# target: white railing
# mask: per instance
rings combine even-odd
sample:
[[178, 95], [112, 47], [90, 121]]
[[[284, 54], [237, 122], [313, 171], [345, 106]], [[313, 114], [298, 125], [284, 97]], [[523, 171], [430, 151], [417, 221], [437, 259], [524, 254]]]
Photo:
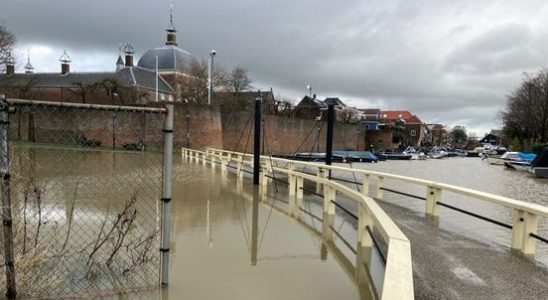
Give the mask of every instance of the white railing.
[[[356, 253], [356, 261], [352, 264], [350, 272], [354, 280], [361, 288], [365, 287], [370, 295], [380, 299], [414, 299], [412, 264], [410, 242], [393, 221], [365, 191], [359, 192], [327, 178], [326, 168], [322, 165], [262, 156], [261, 189], [262, 198], [266, 199], [271, 175], [283, 173], [287, 175], [289, 200], [288, 215], [298, 220], [302, 220], [301, 212], [304, 211], [303, 202], [303, 192], [305, 180], [316, 184], [317, 192], [323, 191], [323, 221], [321, 234], [327, 246], [336, 248], [333, 228], [337, 203], [337, 192], [354, 201], [358, 204], [357, 218], [358, 222]], [[182, 148], [183, 158], [199, 163], [205, 164], [209, 163], [214, 169], [218, 163], [224, 173], [230, 165], [235, 163], [238, 176], [243, 176], [243, 167], [253, 165], [253, 159], [252, 155], [213, 149], [208, 149], [204, 151]], [[379, 233], [384, 243], [387, 247], [386, 262], [381, 282], [375, 285], [371, 282], [372, 274], [370, 274], [375, 238], [372, 233], [374, 229]], [[295, 170], [296, 165], [306, 165], [318, 168], [318, 173], [314, 175]], [[286, 164], [286, 166], [274, 165], [272, 161]]]
[[[526, 256], [531, 257], [535, 256], [537, 240], [542, 240], [546, 242], [546, 238], [540, 237], [537, 233], [537, 226], [539, 217], [548, 217], [548, 207], [543, 206], [488, 193], [448, 184], [393, 174], [366, 170], [352, 169], [339, 166], [328, 166], [316, 163], [290, 160], [277, 158], [273, 158], [274, 161], [286, 163], [290, 162], [297, 166], [315, 167], [320, 175], [320, 173], [326, 174], [328, 170], [341, 172], [356, 175], [363, 175], [363, 189], [365, 194], [369, 194], [369, 184], [373, 176], [377, 181], [373, 194], [375, 199], [382, 200], [383, 198], [385, 180], [389, 179], [397, 181], [410, 183], [426, 187], [425, 204], [425, 213], [427, 217], [438, 219], [440, 216], [440, 207], [449, 205], [442, 202], [443, 192], [451, 192], [472, 198], [478, 200], [492, 203], [513, 210], [513, 220], [511, 225], [477, 215], [476, 216], [488, 221], [504, 226], [512, 230], [511, 248], [522, 253]], [[207, 151], [216, 154], [225, 156], [232, 152], [226, 150], [208, 149]]]

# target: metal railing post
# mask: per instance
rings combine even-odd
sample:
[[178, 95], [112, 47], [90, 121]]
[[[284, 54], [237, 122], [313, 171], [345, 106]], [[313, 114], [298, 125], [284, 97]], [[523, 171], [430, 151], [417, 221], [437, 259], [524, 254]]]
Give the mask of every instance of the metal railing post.
[[268, 179], [267, 174], [269, 170], [268, 171], [268, 167], [263, 167], [261, 174], [261, 199], [264, 203], [265, 202], [267, 201], [268, 191]]
[[296, 177], [296, 197], [295, 206], [294, 217], [298, 219], [300, 218], [300, 210], [303, 206], [304, 192], [303, 187], [304, 189], [304, 178], [300, 177]]
[[10, 163], [9, 152], [9, 107], [5, 95], [0, 95], [0, 117], [1, 135], [0, 139], [1, 146], [0, 152], [1, 157], [0, 157], [2, 181], [2, 217], [4, 242], [4, 262], [6, 267], [5, 271], [6, 281], [6, 297], [9, 299], [13, 299], [17, 296], [16, 287], [14, 257], [14, 248], [13, 235], [12, 220], [10, 190], [10, 178], [9, 167]]
[[[324, 177], [325, 179], [325, 172], [324, 168], [318, 167], [317, 174], [318, 177], [323, 179]], [[318, 182], [316, 182], [316, 193], [321, 193], [322, 189], [322, 184]]]
[[333, 242], [334, 238], [334, 233], [331, 228], [334, 224], [336, 208], [334, 203], [332, 203], [336, 201], [336, 190], [329, 186], [324, 185], [323, 190], [324, 188], [324, 197], [323, 210], [324, 208], [323, 217], [323, 224], [322, 228], [324, 239], [328, 242]]
[[524, 214], [523, 239], [522, 250], [524, 255], [528, 256], [533, 257], [535, 256], [536, 244], [536, 239], [530, 235], [538, 233], [537, 232], [538, 216], [532, 213], [528, 212]]
[[524, 221], [525, 217], [525, 212], [517, 209], [514, 209], [513, 217], [512, 236], [512, 242], [511, 247], [513, 250], [517, 250], [521, 251], [522, 250], [523, 242]]
[[360, 203], [359, 205], [357, 245], [356, 264], [355, 276], [359, 284], [363, 284], [369, 280], [367, 274], [370, 265], [372, 246], [373, 248], [373, 242], [371, 237], [366, 229], [366, 225], [373, 229], [373, 221], [369, 215], [367, 210], [364, 204]]
[[366, 196], [370, 195], [369, 194], [370, 184], [370, 177], [372, 177], [368, 174], [365, 174], [364, 177], [363, 181], [362, 194]]
[[442, 190], [439, 188], [429, 186], [427, 187], [426, 204], [426, 216], [428, 217], [439, 218], [440, 214], [440, 205], [437, 203], [441, 200]]
[[383, 198], [383, 192], [382, 188], [384, 184], [384, 177], [380, 176], [379, 176], [377, 180], [376, 191], [375, 196], [376, 194], [376, 200], [382, 200]]
[[171, 211], [172, 189], [173, 152], [174, 105], [173, 103], [166, 104], [167, 114], [165, 120], [163, 132], [164, 136], [163, 170], [162, 185], [162, 236], [160, 252], [161, 250], [161, 283], [166, 286], [169, 282], [169, 252], [170, 248]]
[[289, 185], [288, 183], [289, 192], [288, 190], [289, 201], [289, 205], [288, 209], [289, 215], [293, 217], [295, 216], [296, 208], [296, 193], [297, 177], [293, 173], [294, 168], [293, 164], [289, 164], [288, 168], [290, 172], [288, 176]]

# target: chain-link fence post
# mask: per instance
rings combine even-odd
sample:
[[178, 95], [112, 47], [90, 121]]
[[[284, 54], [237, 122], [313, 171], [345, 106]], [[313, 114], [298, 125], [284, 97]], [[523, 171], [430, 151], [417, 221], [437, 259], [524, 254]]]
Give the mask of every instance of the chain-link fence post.
[[171, 215], [172, 183], [173, 153], [173, 134], [174, 112], [174, 103], [166, 103], [167, 114], [163, 131], [164, 135], [163, 171], [162, 184], [162, 221], [161, 254], [161, 283], [166, 286], [169, 282], [169, 253], [170, 237]]
[[8, 138], [9, 126], [9, 107], [5, 95], [0, 95], [0, 134], [1, 138], [0, 145], [0, 158], [2, 181], [2, 217], [4, 244], [4, 257], [6, 269], [6, 295], [8, 299], [12, 299], [16, 297], [15, 267], [14, 264], [14, 250], [12, 220], [10, 193], [10, 180], [9, 165], [10, 161], [9, 154], [9, 142]]

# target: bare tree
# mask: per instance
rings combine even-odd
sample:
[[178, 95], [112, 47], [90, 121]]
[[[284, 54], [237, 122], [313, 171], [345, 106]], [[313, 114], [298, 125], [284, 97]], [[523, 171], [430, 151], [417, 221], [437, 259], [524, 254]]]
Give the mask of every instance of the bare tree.
[[74, 89], [69, 89], [70, 92], [77, 95], [81, 97], [82, 103], [87, 103], [87, 96], [88, 96], [98, 87], [99, 83], [89, 84], [85, 84], [80, 82], [76, 82], [72, 84], [78, 87], [75, 91]]
[[12, 52], [16, 42], [16, 38], [15, 36], [4, 23], [0, 22], [0, 71], [5, 71], [5, 65], [11, 52]]
[[[208, 68], [207, 62], [203, 60], [193, 60], [190, 64], [187, 70], [187, 73], [180, 77], [177, 81], [179, 95], [183, 101], [197, 103], [206, 103], [208, 90], [207, 91]], [[214, 66], [212, 77], [213, 91], [227, 85], [227, 75], [224, 69], [219, 66]]]
[[251, 85], [252, 81], [248, 74], [248, 72], [244, 67], [238, 66], [233, 69], [228, 80], [228, 86], [229, 90], [235, 94], [251, 89], [252, 87]]
[[502, 114], [502, 118], [506, 137], [510, 139], [516, 138], [523, 141], [528, 145], [539, 142], [548, 142], [548, 70], [541, 70], [537, 75], [524, 74], [524, 79], [519, 87], [518, 87], [508, 96], [505, 110]]
[[345, 107], [339, 111], [337, 111], [337, 118], [340, 122], [345, 123], [349, 123], [356, 122], [357, 120], [357, 115], [358, 115], [355, 109]]

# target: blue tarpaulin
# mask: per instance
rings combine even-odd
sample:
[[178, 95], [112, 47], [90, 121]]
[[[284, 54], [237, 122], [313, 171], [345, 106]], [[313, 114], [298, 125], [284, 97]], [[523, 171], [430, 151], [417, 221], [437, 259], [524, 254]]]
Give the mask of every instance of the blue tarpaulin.
[[535, 159], [536, 158], [536, 154], [532, 153], [520, 152], [518, 154], [520, 158], [524, 160], [531, 161]]

